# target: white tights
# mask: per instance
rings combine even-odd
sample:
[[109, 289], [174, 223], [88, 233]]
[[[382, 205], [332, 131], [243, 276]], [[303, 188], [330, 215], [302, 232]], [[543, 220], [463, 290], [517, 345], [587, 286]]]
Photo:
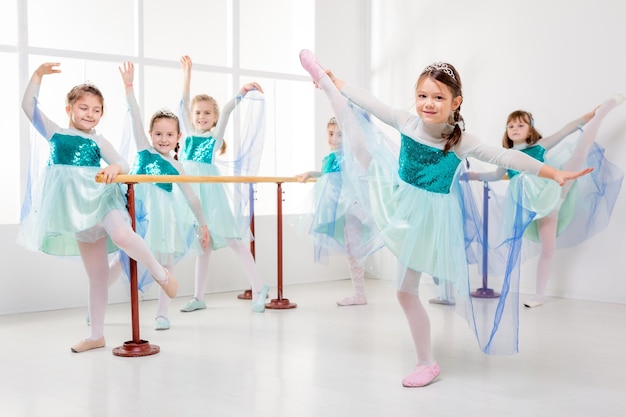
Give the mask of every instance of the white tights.
[[[247, 273], [253, 293], [257, 294], [261, 292], [263, 284], [259, 277], [255, 261], [248, 247], [240, 239], [227, 239], [228, 246], [235, 252]], [[208, 247], [203, 255], [197, 256], [195, 267], [195, 289], [194, 298], [198, 300], [203, 300], [209, 275], [209, 261], [212, 250]]]
[[401, 273], [404, 273], [404, 278], [401, 286], [397, 292], [397, 297], [406, 317], [417, 354], [417, 363], [426, 366], [433, 366], [435, 362], [432, 350], [431, 339], [430, 322], [428, 314], [421, 302], [418, 289], [421, 277], [421, 272], [405, 268], [400, 265]]
[[[78, 246], [85, 270], [88, 276], [89, 282], [88, 299], [89, 303], [90, 331], [89, 339], [95, 340], [104, 336], [104, 323], [105, 311], [108, 300], [108, 289], [110, 277], [106, 238], [102, 238], [93, 243], [78, 241]], [[146, 266], [155, 279], [162, 280], [166, 278], [165, 271], [151, 253], [143, 239], [135, 233], [127, 222], [126, 213], [119, 210], [114, 210], [107, 214], [100, 225], [94, 227], [103, 227], [114, 243], [136, 260]]]
[[[340, 124], [341, 129], [350, 134], [354, 135], [358, 132], [362, 131], [358, 121], [350, 111], [347, 111], [347, 98], [343, 96], [328, 76], [324, 75], [320, 79], [318, 83], [320, 87], [327, 96], [331, 105], [332, 110]], [[349, 145], [351, 150], [363, 167], [368, 168], [371, 157], [365, 148], [363, 140], [356, 139], [344, 142], [344, 145]]]
[[[549, 277], [556, 247], [558, 216], [558, 212], [562, 203], [574, 182], [569, 180], [562, 188], [561, 201], [555, 210], [547, 216], [538, 220], [537, 222], [539, 237], [542, 247], [538, 262], [536, 276], [536, 300], [543, 300]], [[561, 169], [567, 171], [576, 171], [582, 169], [589, 152], [593, 145], [603, 118], [618, 104], [614, 99], [609, 99], [600, 106], [591, 120], [586, 124], [582, 133], [571, 156], [563, 165]]]
[[362, 232], [362, 225], [360, 221], [357, 217], [347, 214], [344, 219], [344, 234], [345, 246], [350, 270], [351, 280], [353, 285], [355, 296], [360, 297], [365, 297], [364, 282], [364, 258], [358, 253]]

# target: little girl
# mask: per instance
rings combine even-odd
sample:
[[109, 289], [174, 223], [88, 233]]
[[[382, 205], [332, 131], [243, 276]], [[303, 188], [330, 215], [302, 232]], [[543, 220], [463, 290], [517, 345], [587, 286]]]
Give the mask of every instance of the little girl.
[[[544, 138], [535, 127], [531, 113], [521, 110], [514, 111], [508, 117], [502, 141], [503, 148], [519, 150], [540, 161], [545, 161], [568, 170], [580, 169], [585, 162], [595, 170], [591, 175], [566, 184], [560, 188], [550, 181], [503, 168], [487, 173], [468, 172], [468, 179], [495, 182], [508, 174], [510, 182], [506, 195], [505, 210], [501, 224], [514, 225], [512, 220], [517, 206], [533, 214], [531, 222], [520, 224], [520, 230], [504, 230], [504, 238], [509, 241], [515, 236], [523, 235], [531, 241], [542, 243], [536, 273], [536, 296], [524, 302], [524, 306], [529, 308], [541, 306], [545, 301], [545, 292], [555, 251], [558, 243], [562, 247], [572, 246], [589, 238], [606, 226], [622, 183], [623, 173], [604, 157], [604, 150], [594, 143], [602, 120], [614, 108], [624, 100], [623, 96], [617, 95], [607, 100], [590, 112], [569, 123], [553, 135]], [[577, 130], [583, 131], [572, 147], [562, 141]], [[566, 229], [576, 230], [570, 238], [565, 234]], [[489, 214], [498, 216], [497, 211]]]
[[[263, 92], [261, 86], [256, 83], [245, 84], [237, 97], [231, 100], [224, 106], [221, 119], [216, 100], [206, 95], [198, 95], [190, 102], [190, 87], [192, 62], [190, 56], [183, 56], [181, 60], [184, 76], [182, 107], [182, 121], [186, 132], [190, 132], [184, 140], [184, 144], [180, 157], [181, 162], [189, 175], [210, 176], [221, 175], [214, 162], [214, 157], [218, 152], [223, 153], [225, 149], [224, 133], [230, 114], [242, 98], [251, 90]], [[259, 277], [254, 259], [248, 247], [243, 243], [240, 229], [231, 210], [223, 183], [193, 183], [194, 190], [199, 195], [205, 217], [211, 233], [211, 244], [196, 260], [194, 297], [181, 308], [184, 313], [207, 308], [203, 299], [208, 277], [209, 260], [212, 251], [228, 246], [235, 252], [242, 263], [248, 275], [253, 292], [252, 311], [263, 312], [269, 287], [263, 284]]]
[[[80, 84], [71, 89], [66, 98], [66, 111], [69, 118], [69, 128], [62, 128], [47, 118], [38, 108], [37, 99], [43, 76], [60, 72], [59, 63], [44, 63], [33, 73], [24, 95], [22, 106], [26, 115], [37, 130], [50, 144], [48, 165], [45, 171], [41, 189], [35, 190], [32, 209], [24, 219], [17, 241], [29, 249], [59, 256], [80, 255], [89, 279], [89, 298], [90, 336], [71, 347], [72, 352], [81, 352], [105, 346], [104, 329], [105, 310], [108, 299], [108, 286], [109, 274], [108, 253], [120, 248], [146, 267], [168, 296], [175, 297], [179, 285], [167, 269], [163, 268], [152, 254], [143, 239], [133, 232], [121, 187], [117, 184], [111, 184], [117, 174], [127, 172], [128, 165], [109, 142], [94, 131], [104, 113], [104, 99], [99, 89], [90, 84]], [[97, 183], [94, 178], [99, 174], [107, 184]], [[104, 169], [100, 165], [102, 159], [108, 164]]]
[[[171, 272], [174, 266], [187, 252], [190, 246], [190, 236], [195, 237], [195, 228], [193, 223], [187, 221], [190, 217], [187, 213], [191, 210], [200, 229], [200, 243], [202, 248], [207, 248], [210, 237], [199, 199], [189, 183], [176, 183], [177, 187], [170, 183], [136, 184], [135, 195], [137, 202], [141, 202], [146, 212], [147, 222], [144, 239], [159, 262]], [[134, 74], [134, 65], [129, 62], [119, 68], [125, 87], [127, 101], [129, 106], [137, 152], [135, 162], [129, 173], [134, 174], [165, 175], [185, 175], [182, 165], [171, 155], [176, 153], [181, 135], [178, 116], [169, 111], [158, 111], [152, 116], [149, 129], [150, 139], [145, 134], [139, 107], [134, 94], [133, 84]], [[154, 326], [156, 330], [166, 330], [170, 328], [168, 309], [170, 298], [160, 289], [157, 313]]]
[[[344, 175], [346, 162], [343, 150], [342, 132], [337, 119], [333, 116], [327, 124], [327, 140], [331, 153], [322, 160], [322, 171], [310, 171], [296, 176], [302, 183], [311, 177], [319, 178], [314, 187], [315, 197], [314, 217], [309, 232], [314, 236], [315, 252], [315, 261], [319, 262], [331, 252], [345, 254], [348, 260], [354, 293], [337, 301], [337, 306], [365, 305], [367, 301], [364, 285], [365, 279], [364, 263], [366, 255], [373, 252], [374, 241], [370, 241], [375, 225], [366, 215], [362, 193], [354, 187], [359, 187], [359, 183]], [[377, 246], [382, 248], [382, 242]]]
[[[458, 174], [463, 159], [470, 156], [484, 161], [553, 179], [560, 184], [589, 172], [562, 172], [515, 151], [502, 152], [499, 148], [483, 144], [475, 137], [465, 133], [460, 108], [463, 100], [460, 76], [452, 64], [436, 63], [425, 67], [417, 81], [415, 91], [417, 115], [404, 110], [390, 108], [366, 91], [345, 83], [323, 69], [310, 51], [304, 50], [300, 53], [301, 64], [332, 102], [338, 91], [369, 114], [396, 129], [401, 135], [400, 154], [394, 156], [383, 139], [366, 118], [362, 118], [364, 133], [344, 130], [344, 149], [353, 149], [360, 154], [359, 160], [366, 162], [369, 157], [370, 183], [372, 211], [382, 238], [400, 263], [397, 296], [408, 322], [417, 355], [417, 365], [414, 371], [401, 381], [404, 387], [421, 387], [429, 384], [441, 373], [432, 351], [429, 316], [420, 300], [418, 289], [422, 272], [453, 283], [459, 295], [469, 299], [468, 276], [468, 263], [465, 250], [462, 202], [463, 195], [458, 186]], [[468, 313], [473, 314], [470, 301]]]

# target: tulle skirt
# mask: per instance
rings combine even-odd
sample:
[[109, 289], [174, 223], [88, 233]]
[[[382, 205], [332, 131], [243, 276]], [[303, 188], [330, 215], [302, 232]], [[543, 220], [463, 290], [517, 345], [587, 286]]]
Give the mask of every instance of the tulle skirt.
[[323, 263], [328, 255], [345, 255], [362, 259], [382, 247], [382, 242], [374, 239], [377, 232], [376, 226], [367, 212], [364, 203], [357, 198], [355, 193], [350, 192], [351, 184], [345, 184], [341, 172], [331, 172], [320, 177], [313, 188], [313, 197], [314, 201], [313, 218], [308, 232], [314, 237], [315, 256], [314, 261]]
[[[210, 234], [212, 249], [216, 250], [228, 246], [227, 239], [251, 239], [249, 229], [245, 232], [242, 227], [233, 214], [231, 206], [233, 200], [232, 195], [228, 193], [224, 183], [191, 183], [192, 187], [199, 197]], [[186, 160], [182, 162], [187, 175], [196, 176], [217, 176], [221, 174], [218, 169], [214, 164], [210, 164]]]
[[[108, 235], [100, 223], [105, 216], [113, 210], [121, 210], [126, 214], [125, 197], [119, 184], [104, 184], [95, 182], [95, 177], [100, 168], [96, 167], [80, 167], [65, 165], [54, 165], [46, 167], [40, 189], [33, 191], [33, 207], [24, 219], [18, 237], [18, 243], [30, 250], [61, 256], [74, 256], [79, 255], [77, 240], [92, 243]], [[112, 252], [118, 249], [107, 237], [108, 252]], [[127, 215], [129, 224], [131, 218]]]
[[141, 229], [137, 228], [158, 261], [163, 265], [175, 265], [186, 253], [196, 239], [195, 224], [192, 220], [193, 216], [184, 196], [177, 185], [173, 184], [172, 192], [168, 192], [153, 184], [136, 184], [135, 189], [135, 198], [138, 205], [146, 213], [141, 213], [136, 217], [143, 220], [137, 224], [146, 224]]

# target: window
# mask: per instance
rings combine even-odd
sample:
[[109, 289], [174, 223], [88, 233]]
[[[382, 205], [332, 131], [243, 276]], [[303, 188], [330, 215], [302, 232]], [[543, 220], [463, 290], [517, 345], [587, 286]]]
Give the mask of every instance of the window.
[[[262, 85], [266, 94], [267, 112], [265, 143], [259, 176], [292, 176], [315, 165], [312, 91], [308, 77], [304, 76], [299, 65], [298, 54], [301, 44], [312, 45], [314, 37], [314, 0], [275, 0], [260, 2], [252, 0], [215, 0], [208, 2], [181, 0], [173, 7], [164, 0], [112, 0], [104, 2], [88, 0], [26, 0], [4, 4], [0, 21], [0, 64], [4, 68], [0, 86], [5, 97], [13, 97], [0, 103], [6, 120], [0, 128], [3, 138], [15, 138], [14, 152], [4, 152], [0, 159], [4, 178], [20, 178], [5, 184], [5, 197], [0, 210], [0, 224], [17, 223], [27, 177], [32, 141], [41, 149], [34, 159], [41, 163], [47, 154], [47, 143], [35, 134], [23, 115], [19, 104], [30, 75], [43, 61], [60, 62], [61, 74], [45, 75], [40, 95], [40, 106], [47, 116], [62, 126], [66, 126], [65, 97], [71, 86], [89, 80], [101, 89], [105, 98], [105, 114], [97, 129], [116, 146], [121, 146], [126, 110], [124, 91], [117, 67], [127, 60], [133, 60], [136, 70], [136, 91], [146, 124], [154, 110], [165, 107], [178, 111], [182, 78], [179, 57], [188, 53], [194, 60], [191, 95], [202, 92], [214, 96], [221, 106], [234, 96], [242, 84], [254, 80]], [[270, 214], [276, 212], [275, 196], [255, 202], [256, 214]], [[307, 187], [291, 186], [290, 197], [294, 201], [302, 197]], [[232, 138], [229, 144], [236, 143], [238, 128], [231, 119], [227, 138]], [[297, 210], [295, 203], [286, 210]]]

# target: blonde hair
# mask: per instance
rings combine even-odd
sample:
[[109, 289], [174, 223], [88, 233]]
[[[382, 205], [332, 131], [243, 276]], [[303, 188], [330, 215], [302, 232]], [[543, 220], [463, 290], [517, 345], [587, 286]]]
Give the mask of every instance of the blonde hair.
[[[220, 112], [218, 104], [215, 98], [206, 94], [200, 94], [195, 96], [194, 96], [191, 102], [191, 109], [196, 104], [200, 102], [206, 101], [213, 105], [213, 109], [215, 114], [215, 124], [210, 128], [214, 128], [216, 126], [220, 116]], [[220, 148], [219, 154], [221, 155], [225, 153], [227, 148], [226, 142], [224, 139]]]
[[104, 98], [102, 93], [95, 85], [88, 83], [84, 83], [75, 86], [67, 93], [66, 98], [66, 105], [71, 106], [77, 101], [86, 95], [91, 94], [95, 96], [100, 100], [102, 107], [102, 114], [104, 114]]

